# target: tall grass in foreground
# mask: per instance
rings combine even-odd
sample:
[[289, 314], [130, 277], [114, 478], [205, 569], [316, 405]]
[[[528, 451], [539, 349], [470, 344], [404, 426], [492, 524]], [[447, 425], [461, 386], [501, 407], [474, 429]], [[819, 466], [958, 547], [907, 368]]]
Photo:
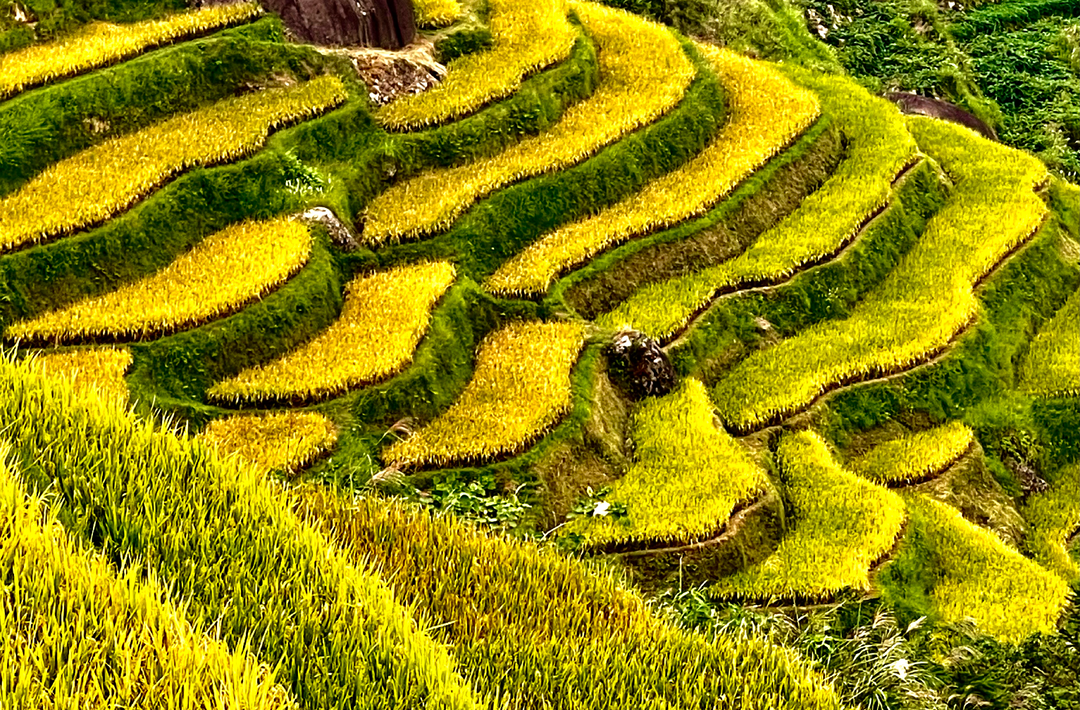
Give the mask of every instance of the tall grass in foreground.
[[813, 75], [788, 68], [788, 72], [801, 86], [816, 91], [825, 112], [848, 140], [846, 157], [831, 177], [776, 226], [759, 235], [752, 245], [735, 259], [697, 272], [647, 286], [604, 317], [601, 322], [617, 327], [631, 327], [659, 339], [666, 338], [687, 325], [695, 313], [706, 306], [718, 293], [748, 283], [774, 282], [786, 278], [801, 267], [838, 251], [855, 236], [867, 219], [889, 202], [893, 178], [914, 159], [918, 149], [900, 113], [892, 104], [871, 95], [848, 78]]
[[239, 223], [209, 236], [162, 270], [106, 294], [81, 300], [69, 306], [8, 327], [4, 336], [26, 340], [54, 342], [77, 341], [88, 337], [143, 338], [195, 326], [238, 308], [270, 291], [300, 270], [310, 257], [313, 239], [306, 225], [285, 218], [267, 221]]
[[967, 129], [934, 119], [911, 117], [907, 121], [921, 148], [940, 162], [957, 184], [949, 202], [930, 220], [919, 242], [875, 289], [857, 305], [848, 319], [820, 323], [776, 345], [756, 352], [736, 366], [714, 389], [714, 400], [723, 419], [738, 430], [751, 430], [806, 406], [829, 389], [849, 381], [901, 370], [942, 349], [980, 312], [974, 285], [1012, 250], [1031, 237], [1049, 211], [1034, 189], [1048, 177], [1045, 166], [1034, 157], [984, 139]]
[[75, 350], [56, 352], [36, 352], [32, 355], [38, 365], [46, 375], [70, 381], [74, 391], [87, 396], [94, 396], [125, 405], [128, 399], [128, 388], [124, 377], [133, 360], [132, 353], [127, 348], [84, 348]]
[[372, 244], [417, 237], [445, 229], [478, 200], [504, 186], [546, 172], [568, 168], [629, 133], [655, 120], [678, 103], [696, 73], [678, 40], [668, 29], [628, 13], [590, 3], [572, 4], [598, 47], [601, 81], [592, 96], [569, 107], [555, 126], [537, 136], [527, 138], [494, 156], [457, 167], [433, 170], [392, 186], [369, 204], [363, 239]]
[[717, 581], [710, 591], [717, 596], [763, 599], [783, 597], [826, 598], [846, 588], [870, 589], [869, 568], [888, 551], [902, 530], [905, 518], [905, 505], [899, 495], [847, 472], [839, 465], [820, 436], [812, 431], [802, 431], [782, 439], [777, 452], [785, 481], [786, 498], [790, 501], [792, 522], [791, 527], [774, 553], [762, 562]]
[[705, 387], [699, 380], [689, 378], [675, 391], [663, 397], [645, 399], [634, 411], [630, 437], [634, 443], [635, 461], [623, 477], [613, 483], [607, 502], [625, 505], [626, 517], [617, 520], [610, 516], [587, 516], [575, 519], [566, 529], [586, 535], [586, 545], [601, 546], [607, 543], [654, 542], [691, 543], [712, 537], [721, 530], [737, 505], [749, 502], [765, 490], [766, 477], [744, 448], [714, 423], [714, 412]]
[[1080, 528], [1080, 464], [1072, 464], [1060, 471], [1056, 481], [1048, 491], [1029, 497], [1020, 510], [1029, 526], [1026, 544], [1034, 559], [1072, 584], [1080, 582], [1080, 568], [1067, 552], [1066, 543], [1069, 537]]
[[825, 682], [789, 652], [760, 640], [705, 639], [659, 620], [641, 597], [618, 584], [612, 576], [549, 548], [493, 536], [450, 516], [437, 516], [381, 498], [344, 499], [332, 491], [313, 486], [293, 491], [295, 504], [302, 518], [319, 525], [356, 561], [363, 560], [384, 572], [397, 594], [443, 624], [438, 637], [446, 641], [477, 691], [495, 707], [511, 710], [624, 710], [628, 708], [666, 710], [821, 710], [840, 707], [836, 697]]
[[307, 118], [344, 101], [347, 93], [339, 78], [326, 75], [297, 86], [269, 89], [231, 98], [126, 135], [116, 137], [52, 165], [15, 192], [0, 200], [0, 252], [23, 246], [69, 231], [92, 226], [130, 207], [172, 177], [188, 168], [236, 159], [261, 146], [271, 130], [286, 123]]
[[236, 455], [242, 460], [262, 470], [294, 473], [334, 446], [337, 440], [337, 428], [329, 418], [316, 412], [296, 411], [284, 411], [260, 415], [237, 415], [211, 421], [196, 438], [208, 445], [217, 448], [221, 455]]
[[387, 462], [398, 465], [444, 465], [457, 461], [486, 460], [501, 454], [519, 452], [555, 423], [569, 409], [572, 402], [570, 375], [585, 340], [585, 328], [582, 324], [563, 322], [515, 322], [488, 336], [480, 346], [473, 378], [459, 398], [446, 412], [408, 438], [385, 448], [383, 455]]
[[566, 0], [488, 0], [489, 26], [495, 44], [491, 50], [466, 55], [449, 63], [446, 78], [436, 87], [419, 94], [401, 97], [378, 111], [375, 117], [386, 127], [397, 130], [415, 129], [434, 125], [465, 116], [481, 108], [487, 103], [513, 93], [528, 74], [567, 58], [576, 38], [576, 31], [567, 18]]
[[974, 431], [961, 422], [955, 421], [939, 427], [906, 435], [880, 445], [850, 464], [851, 470], [873, 481], [884, 484], [911, 483], [943, 471], [965, 453], [975, 441]]
[[59, 497], [59, 517], [70, 534], [92, 543], [111, 559], [155, 575], [175, 599], [183, 599], [187, 620], [197, 628], [213, 627], [218, 638], [235, 649], [250, 639], [261, 660], [278, 670], [278, 679], [293, 692], [302, 707], [380, 709], [476, 707], [471, 691], [461, 680], [448, 653], [421, 630], [429, 625], [424, 617], [410, 614], [377, 576], [348, 562], [328, 539], [289, 512], [286, 495], [256, 469], [222, 460], [212, 449], [155, 427], [100, 401], [76, 399], [67, 383], [47, 379], [31, 366], [0, 361], [0, 420], [28, 487], [36, 491], [49, 490]]
[[274, 679], [272, 671], [242, 651], [230, 651], [225, 644], [197, 632], [184, 619], [184, 609], [175, 607], [152, 574], [148, 580], [134, 567], [119, 575], [103, 555], [84, 552], [68, 538], [45, 497], [27, 497], [9, 460], [8, 444], [0, 447], [0, 574], [6, 582], [0, 592], [0, 706], [7, 708], [79, 708], [83, 710], [110, 710], [121, 707], [200, 709], [271, 710], [297, 708], [296, 702]]
[[496, 294], [542, 293], [557, 275], [609, 247], [646, 233], [668, 227], [702, 214], [737, 187], [740, 182], [782, 150], [815, 121], [819, 114], [818, 100], [811, 93], [792, 84], [776, 68], [712, 46], [698, 45], [716, 70], [729, 95], [730, 120], [709, 145], [689, 163], [647, 184], [641, 191], [592, 216], [550, 232], [502, 266], [484, 285]]
[[162, 19], [122, 25], [103, 23], [94, 23], [65, 38], [0, 55], [0, 101], [30, 87], [73, 75], [133, 56], [156, 46], [250, 19], [261, 13], [259, 5], [253, 1], [207, 7], [178, 14]]
[[1080, 396], [1080, 290], [1077, 290], [1031, 342], [1029, 351], [1020, 371], [1020, 385], [1024, 390], [1041, 397], [1068, 396]]
[[333, 394], [387, 377], [407, 364], [430, 323], [432, 308], [454, 281], [456, 269], [448, 262], [432, 262], [403, 266], [370, 275], [358, 276], [347, 285], [344, 307], [338, 320], [308, 343], [270, 363], [245, 370], [234, 377], [213, 386], [208, 394], [219, 401], [305, 399]]

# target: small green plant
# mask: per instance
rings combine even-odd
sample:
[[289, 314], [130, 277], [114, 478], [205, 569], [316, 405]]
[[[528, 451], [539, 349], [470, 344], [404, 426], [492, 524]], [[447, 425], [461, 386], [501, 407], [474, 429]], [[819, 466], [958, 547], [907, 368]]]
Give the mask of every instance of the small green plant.
[[449, 513], [467, 521], [486, 527], [505, 532], [514, 531], [519, 525], [530, 506], [518, 497], [521, 487], [505, 495], [494, 493], [478, 481], [463, 482], [453, 481], [439, 482], [430, 490], [418, 491], [417, 498], [421, 505], [432, 510]]

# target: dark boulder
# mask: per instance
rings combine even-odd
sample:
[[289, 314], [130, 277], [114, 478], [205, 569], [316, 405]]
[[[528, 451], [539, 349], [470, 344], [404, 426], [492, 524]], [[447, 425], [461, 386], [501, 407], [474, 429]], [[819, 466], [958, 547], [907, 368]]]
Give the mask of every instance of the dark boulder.
[[266, 9], [278, 14], [288, 29], [298, 40], [320, 45], [375, 47], [392, 50], [399, 49], [413, 42], [416, 36], [415, 22], [411, 0], [260, 0]]
[[611, 380], [626, 396], [633, 400], [639, 400], [648, 396], [658, 396], [670, 392], [676, 384], [676, 375], [673, 367], [657, 341], [635, 331], [623, 331], [616, 334], [605, 350], [608, 361], [608, 369]]
[[997, 135], [993, 128], [969, 112], [953, 104], [942, 100], [904, 92], [894, 92], [885, 94], [885, 98], [897, 105], [903, 114], [925, 116], [938, 118], [963, 125], [975, 131], [992, 140], [997, 140]]

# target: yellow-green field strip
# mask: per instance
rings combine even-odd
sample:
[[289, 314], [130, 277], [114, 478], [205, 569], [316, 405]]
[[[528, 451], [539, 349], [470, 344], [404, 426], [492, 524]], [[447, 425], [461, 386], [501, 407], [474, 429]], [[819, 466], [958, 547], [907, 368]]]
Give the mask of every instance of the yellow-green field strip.
[[310, 117], [345, 100], [347, 92], [338, 77], [324, 76], [294, 87], [270, 89], [228, 99], [124, 136], [114, 138], [52, 165], [16, 192], [0, 200], [0, 252], [42, 241], [55, 235], [95, 225], [123, 211], [183, 170], [237, 159], [259, 148], [272, 130], [287, 123]]
[[399, 466], [437, 465], [444, 466], [455, 462], [488, 460], [499, 455], [518, 452], [554, 425], [572, 405], [570, 374], [585, 340], [585, 328], [581, 324], [562, 322], [515, 322], [487, 337], [479, 349], [474, 376], [458, 400], [443, 414], [405, 439], [385, 448], [383, 456], [388, 463]]
[[565, 59], [569, 54], [577, 35], [575, 28], [568, 20], [566, 0], [489, 0], [489, 27], [495, 43], [490, 50], [466, 55], [449, 63], [446, 76], [439, 85], [425, 92], [400, 98], [376, 112], [376, 117], [385, 127], [396, 130], [416, 129], [443, 123], [470, 114], [492, 101], [513, 94], [528, 74]]
[[416, 25], [421, 28], [428, 29], [442, 28], [452, 24], [463, 16], [464, 10], [458, 0], [413, 0]]
[[224, 402], [305, 399], [329, 396], [357, 386], [386, 378], [407, 365], [430, 322], [432, 308], [454, 281], [455, 269], [449, 262], [432, 262], [404, 266], [379, 273], [357, 277], [346, 288], [345, 304], [338, 320], [304, 346], [267, 364], [249, 369], [212, 387], [209, 394], [213, 399]]
[[485, 282], [485, 288], [497, 294], [534, 294], [544, 292], [559, 273], [576, 265], [611, 246], [702, 214], [788, 145], [819, 117], [819, 104], [813, 94], [792, 84], [776, 68], [715, 47], [698, 45], [717, 72], [729, 96], [730, 122], [701, 153], [687, 164], [647, 184], [640, 192], [590, 217], [552, 231], [508, 261]]
[[67, 342], [98, 338], [146, 338], [191, 327], [237, 310], [283, 283], [303, 267], [310, 256], [313, 240], [307, 227], [296, 221], [281, 218], [268, 221], [239, 223], [211, 235], [162, 270], [104, 295], [85, 299], [32, 320], [14, 324], [6, 329], [5, 338], [34, 341]]
[[669, 395], [644, 400], [634, 413], [631, 432], [636, 459], [624, 476], [613, 483], [606, 502], [625, 505], [626, 518], [616, 520], [610, 515], [593, 515], [575, 519], [566, 530], [584, 535], [589, 546], [598, 548], [617, 543], [621, 548], [632, 543], [693, 543], [715, 536], [723, 527], [737, 506], [750, 502], [765, 490], [766, 476], [740, 444], [715, 426], [713, 410], [705, 386], [691, 377]]
[[32, 354], [35, 360], [45, 374], [70, 381], [75, 391], [117, 402], [126, 403], [128, 396], [128, 388], [124, 377], [133, 360], [130, 350], [123, 348], [81, 348], [81, 349], [57, 352], [42, 352]]
[[296, 702], [274, 679], [274, 673], [241, 650], [230, 651], [225, 644], [193, 630], [153, 577], [146, 579], [137, 565], [123, 574], [115, 572], [104, 555], [85, 552], [71, 542], [42, 498], [27, 496], [8, 460], [9, 448], [0, 444], [0, 573], [6, 581], [0, 593], [0, 706], [7, 708], [80, 708], [84, 710], [112, 710], [119, 707], [231, 707], [261, 710], [297, 708]]
[[1080, 290], [1077, 290], [1044, 329], [1038, 333], [1031, 342], [1029, 351], [1020, 372], [1020, 384], [1023, 390], [1040, 397], [1071, 396], [1080, 396]]
[[94, 23], [66, 38], [0, 55], [0, 101], [31, 87], [67, 77], [131, 57], [156, 46], [248, 20], [262, 13], [258, 3], [245, 3], [218, 5], [177, 14], [163, 19], [122, 25], [103, 23]]
[[601, 81], [592, 96], [570, 107], [556, 126], [536, 136], [527, 138], [495, 156], [453, 168], [433, 170], [397, 184], [373, 200], [367, 211], [364, 240], [370, 244], [413, 238], [446, 229], [475, 202], [502, 187], [542, 173], [566, 169], [627, 134], [654, 121], [680, 101], [696, 72], [676, 37], [666, 28], [625, 12], [589, 3], [573, 5], [587, 30], [598, 45]]
[[939, 161], [957, 184], [950, 201], [930, 220], [921, 239], [877, 288], [858, 304], [848, 319], [820, 323], [774, 346], [757, 351], [733, 368], [714, 390], [714, 400], [725, 423], [741, 431], [757, 429], [805, 407], [827, 391], [858, 380], [907, 369], [942, 351], [980, 312], [975, 287], [1001, 260], [1033, 235], [1049, 211], [1034, 190], [1048, 178], [1045, 165], [1030, 156], [979, 137], [972, 132], [938, 120], [909, 117], [909, 124], [921, 148]]
[[1048, 491], [1030, 496], [1020, 511], [1030, 526], [1026, 539], [1027, 547], [1036, 561], [1058, 574], [1072, 585], [1080, 580], [1080, 567], [1069, 555], [1066, 544], [1070, 536], [1080, 529], [1080, 464], [1071, 464], [1060, 471], [1055, 482]]
[[848, 472], [836, 462], [824, 441], [815, 432], [803, 431], [789, 436], [781, 442], [778, 452], [787, 485], [793, 521], [776, 551], [763, 561], [717, 581], [710, 591], [717, 596], [756, 599], [788, 598], [809, 599], [827, 598], [844, 589], [869, 590], [869, 569], [893, 547], [904, 526], [905, 514], [904, 501], [899, 495]]
[[288, 410], [259, 415], [237, 415], [211, 421], [196, 438], [206, 444], [217, 448], [223, 456], [234, 455], [261, 470], [295, 473], [332, 448], [337, 440], [337, 429], [333, 422], [325, 416], [316, 412]]
[[940, 473], [954, 463], [969, 450], [975, 441], [974, 430], [960, 422], [952, 422], [943, 426], [903, 436], [878, 446], [859, 459], [851, 462], [851, 470], [877, 483], [893, 486], [915, 483]]
[[792, 213], [773, 228], [760, 235], [746, 251], [734, 259], [698, 272], [647, 286], [600, 320], [607, 325], [632, 327], [652, 337], [665, 340], [685, 327], [719, 295], [742, 286], [774, 283], [786, 279], [803, 267], [839, 252], [856, 237], [862, 228], [889, 203], [895, 177], [916, 159], [917, 147], [900, 113], [892, 104], [872, 96], [849, 79], [790, 71], [803, 87], [816, 91], [825, 112], [848, 140], [847, 156], [833, 175]]
[[921, 495], [916, 495], [906, 499], [912, 518], [910, 526], [920, 531], [931, 554], [930, 560], [936, 581], [929, 594], [942, 621], [954, 624], [972, 618], [982, 631], [1003, 640], [1015, 643], [1036, 632], [1055, 633], [1057, 619], [1070, 602], [1070, 589], [1064, 580], [1021, 555], [992, 532], [969, 522], [953, 507]]

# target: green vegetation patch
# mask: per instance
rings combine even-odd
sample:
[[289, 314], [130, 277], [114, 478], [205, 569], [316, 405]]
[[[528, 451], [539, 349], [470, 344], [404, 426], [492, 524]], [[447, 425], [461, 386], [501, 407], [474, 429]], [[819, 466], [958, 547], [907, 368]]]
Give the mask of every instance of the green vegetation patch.
[[1062, 468], [1049, 491], [1029, 497], [1021, 511], [1030, 526], [1025, 545], [1035, 560], [1073, 584], [1080, 580], [1080, 566], [1069, 554], [1066, 545], [1071, 535], [1080, 529], [1080, 465], [1075, 464]]
[[1080, 291], [1076, 291], [1048, 324], [1035, 337], [1031, 342], [1027, 358], [1020, 369], [1020, 385], [1022, 389], [1039, 397], [1080, 396]]

